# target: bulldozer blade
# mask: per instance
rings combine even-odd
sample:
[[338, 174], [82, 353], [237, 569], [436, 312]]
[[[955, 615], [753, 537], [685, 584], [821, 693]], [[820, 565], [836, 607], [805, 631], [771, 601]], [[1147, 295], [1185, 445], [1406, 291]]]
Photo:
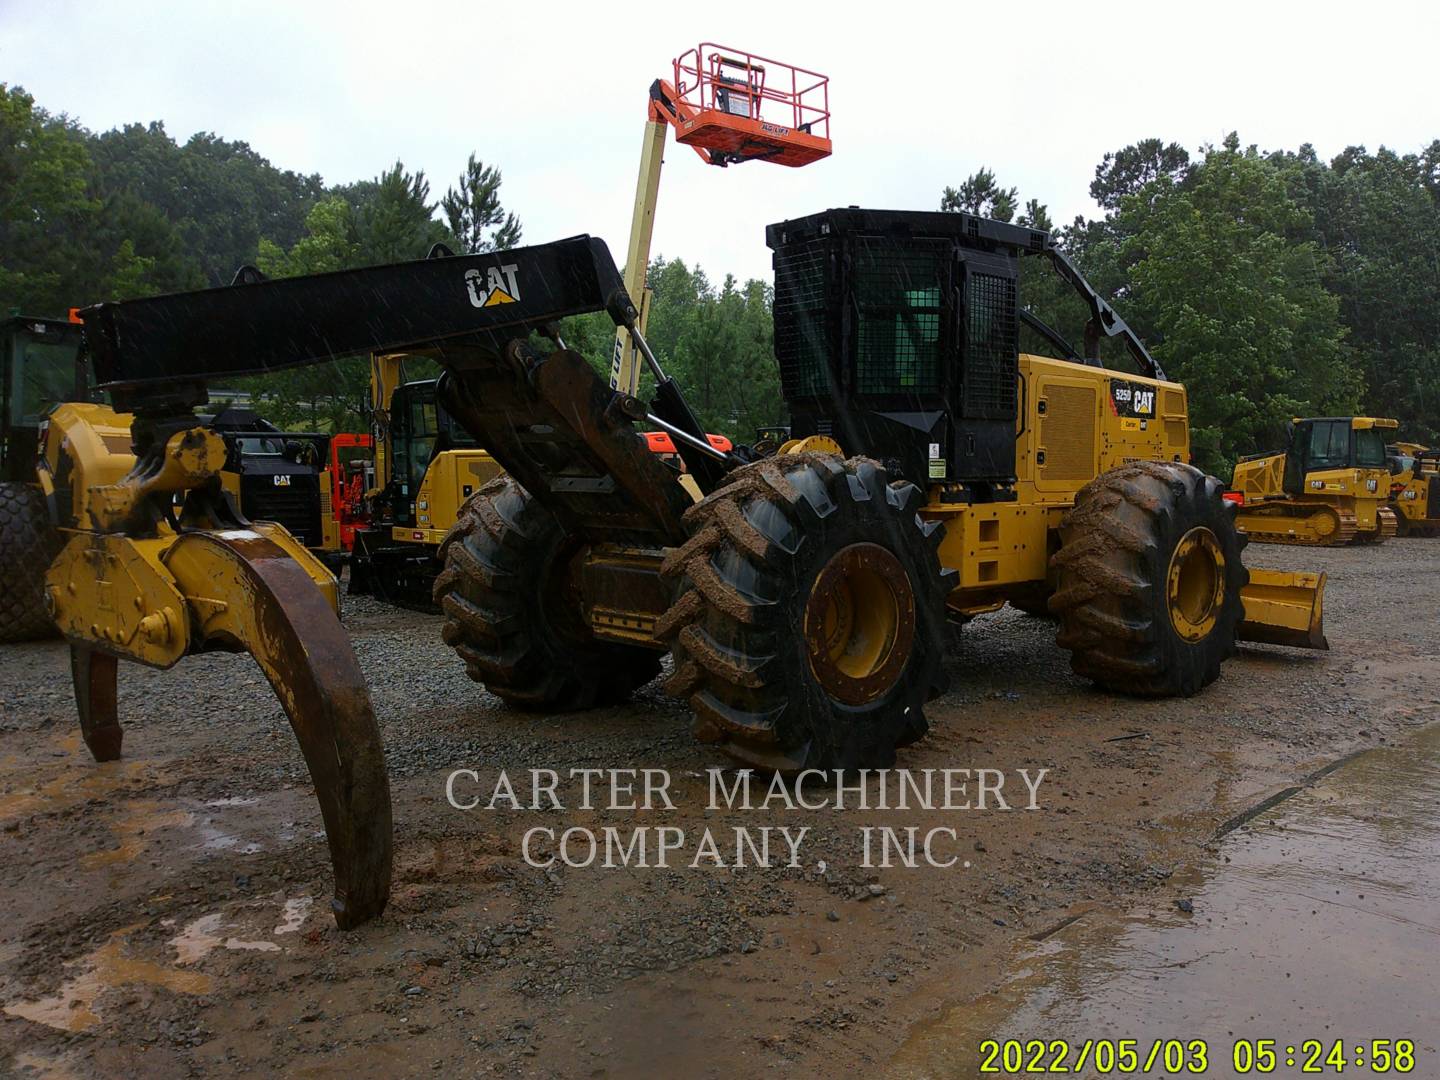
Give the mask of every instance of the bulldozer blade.
[[254, 657], [284, 707], [310, 772], [326, 828], [335, 882], [332, 910], [339, 928], [348, 930], [381, 914], [388, 900], [392, 859], [392, 825], [389, 789], [382, 745], [366, 685], [348, 637], [329, 601], [310, 574], [277, 543], [249, 529], [184, 533], [166, 556], [166, 565], [189, 600], [199, 633], [210, 648], [242, 648]]
[[1241, 591], [1246, 613], [1236, 635], [1240, 640], [1322, 650], [1329, 650], [1329, 645], [1323, 630], [1323, 599], [1326, 577], [1324, 573], [1279, 571], [1251, 568], [1249, 584]]
[[116, 657], [73, 643], [70, 647], [72, 677], [83, 740], [97, 763], [120, 759], [122, 750], [123, 732], [118, 719], [117, 678], [117, 662]]

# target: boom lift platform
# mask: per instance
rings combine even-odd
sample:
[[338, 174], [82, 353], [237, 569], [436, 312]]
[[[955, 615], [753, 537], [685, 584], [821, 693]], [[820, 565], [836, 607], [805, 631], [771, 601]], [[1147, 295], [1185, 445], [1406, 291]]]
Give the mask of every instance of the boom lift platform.
[[[677, 143], [693, 148], [705, 164], [724, 167], [749, 161], [767, 161], [795, 168], [821, 160], [832, 152], [827, 76], [714, 43], [702, 43], [673, 61], [673, 81], [657, 80], [652, 84], [623, 281], [628, 294], [639, 303], [638, 329], [642, 335], [647, 331], [650, 295], [646, 283], [667, 131], [674, 127]], [[638, 393], [642, 362], [627, 328], [619, 328], [615, 339], [610, 386], [632, 396]]]

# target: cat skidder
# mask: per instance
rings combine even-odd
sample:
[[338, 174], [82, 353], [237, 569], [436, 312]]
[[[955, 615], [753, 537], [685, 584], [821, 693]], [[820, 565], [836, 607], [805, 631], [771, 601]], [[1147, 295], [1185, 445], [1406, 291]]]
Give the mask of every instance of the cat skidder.
[[[358, 354], [426, 356], [442, 368], [436, 400], [506, 470], [469, 499], [443, 543], [434, 594], [446, 616], [443, 632], [473, 677], [510, 704], [562, 712], [620, 700], [657, 676], [664, 652], [674, 652], [667, 688], [690, 701], [700, 734], [744, 763], [785, 770], [884, 766], [927, 729], [923, 706], [943, 689], [944, 624], [1023, 599], [1044, 598], [1078, 672], [1109, 689], [1146, 695], [1193, 694], [1212, 681], [1240, 638], [1320, 648], [1323, 575], [1248, 571], [1219, 483], [1189, 466], [1186, 397], [1043, 233], [966, 215], [839, 210], [773, 226], [777, 355], [793, 436], [771, 457], [713, 444], [644, 339], [636, 308], [604, 243], [585, 236], [527, 248], [426, 260], [98, 305], [83, 312], [89, 354], [116, 407], [67, 405], [54, 412], [44, 438], [43, 486], [65, 544], [45, 579], [50, 613], [69, 641], [83, 731], [97, 758], [119, 754], [116, 660], [170, 667], [186, 654], [217, 648], [249, 650], [270, 679], [303, 746], [328, 830], [341, 926], [371, 919], [384, 907], [390, 868], [390, 812], [383, 754], [364, 681], [335, 613], [336, 582], [323, 565], [279, 527], [245, 521], [217, 479], [224, 447], [196, 416], [210, 381]], [[558, 318], [605, 310], [654, 378], [651, 401], [612, 388], [559, 335]], [[1018, 305], [1017, 262], [1025, 256], [1047, 257], [1091, 306], [1085, 359]], [[1144, 376], [1105, 371], [1092, 360], [1103, 335], [1121, 336]], [[1020, 324], [1030, 325], [1065, 360], [1020, 353]], [[676, 455], [653, 453], [643, 428], [668, 434]], [[504, 296], [475, 302], [475, 281], [502, 281]]]

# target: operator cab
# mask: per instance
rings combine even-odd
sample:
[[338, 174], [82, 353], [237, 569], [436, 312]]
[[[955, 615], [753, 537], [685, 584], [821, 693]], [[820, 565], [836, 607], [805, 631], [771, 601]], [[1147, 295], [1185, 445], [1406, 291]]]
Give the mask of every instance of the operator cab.
[[478, 448], [478, 443], [437, 401], [437, 379], [405, 382], [395, 390], [390, 407], [392, 444], [394, 449], [393, 477], [389, 494], [395, 526], [413, 527], [416, 522], [415, 499], [431, 462], [440, 454], [449, 450]]
[[1306, 479], [1313, 472], [1353, 469], [1389, 470], [1384, 433], [1399, 426], [1396, 420], [1364, 417], [1297, 418], [1292, 423], [1283, 479], [1283, 490], [1290, 495], [1301, 495], [1307, 490]]
[[0, 402], [0, 479], [11, 481], [33, 480], [39, 433], [43, 421], [56, 404], [69, 401], [87, 401], [96, 398], [89, 366], [81, 355], [82, 325], [54, 319], [17, 317], [0, 322]]

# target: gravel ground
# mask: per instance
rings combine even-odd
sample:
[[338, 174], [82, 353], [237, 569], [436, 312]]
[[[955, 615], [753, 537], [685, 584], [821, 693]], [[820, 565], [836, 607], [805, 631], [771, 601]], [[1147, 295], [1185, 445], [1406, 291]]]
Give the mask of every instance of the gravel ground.
[[[1171, 890], [1175, 867], [1203, 852], [1218, 823], [1328, 761], [1436, 718], [1440, 541], [1395, 541], [1378, 548], [1330, 550], [1251, 546], [1249, 564], [1327, 570], [1328, 655], [1247, 646], [1216, 685], [1194, 699], [1158, 703], [1105, 696], [1071, 674], [1048, 622], [1007, 610], [975, 621], [951, 650], [952, 691], [929, 708], [931, 735], [901, 755], [903, 768], [1049, 769], [1036, 812], [707, 810], [706, 770], [725, 763], [691, 738], [688, 712], [651, 685], [626, 706], [575, 715], [516, 715], [471, 682], [439, 637], [437, 619], [350, 599], [344, 612], [380, 718], [392, 777], [397, 843], [393, 900], [381, 921], [345, 935], [325, 912], [330, 866], [303, 763], [278, 704], [248, 656], [192, 657], [170, 673], [121, 666], [126, 758], [96, 766], [78, 739], [64, 646], [52, 642], [0, 648], [0, 898], [8, 915], [0, 936], [0, 1062], [8, 1072], [38, 1076], [464, 1073], [562, 1076], [749, 1075], [780, 1067], [827, 1075], [882, 1065], [912, 1026], [995, 983], [1012, 946], [1091, 906]], [[808, 827], [801, 867], [690, 868], [693, 845], [669, 868], [533, 868], [522, 858], [521, 839], [531, 826], [632, 829], [641, 824], [711, 831], [725, 844], [734, 825]], [[561, 783], [566, 810], [453, 810], [444, 796], [450, 770], [471, 767], [490, 785], [499, 770], [666, 768], [675, 810], [580, 810], [578, 784]], [[864, 868], [860, 826], [955, 828], [955, 867]]]

